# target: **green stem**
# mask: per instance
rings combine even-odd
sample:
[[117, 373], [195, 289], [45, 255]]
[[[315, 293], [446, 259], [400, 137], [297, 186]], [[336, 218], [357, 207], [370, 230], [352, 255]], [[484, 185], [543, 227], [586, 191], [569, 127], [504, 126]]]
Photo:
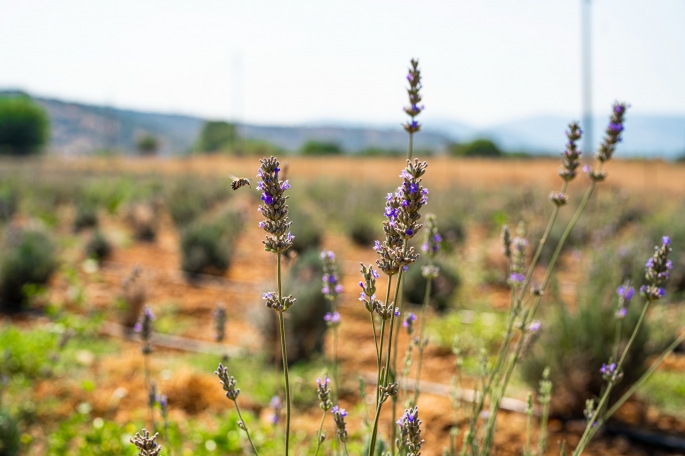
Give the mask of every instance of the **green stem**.
[[528, 414], [527, 418], [526, 429], [526, 437], [524, 450], [523, 455], [526, 456], [530, 456], [530, 432], [532, 423], [532, 413]]
[[[283, 312], [278, 312], [279, 322], [279, 328], [281, 343], [281, 351], [283, 367], [285, 390], [286, 413], [285, 432], [285, 456], [289, 455], [289, 436], [290, 430], [291, 408], [290, 386], [288, 369], [287, 354], [285, 331]], [[282, 303], [282, 291], [281, 268], [281, 252], [277, 256], [277, 272], [278, 294], [279, 303]]]
[[[581, 454], [591, 437], [593, 425], [596, 421], [605, 404], [608, 400], [614, 384], [614, 380], [610, 380], [607, 389], [604, 393], [596, 410], [589, 421], [576, 449], [573, 454], [573, 456], [577, 456]], [[644, 306], [635, 328], [625, 348], [621, 357], [616, 366], [615, 371], [620, 372], [624, 360], [628, 352], [638, 333], [643, 321], [651, 302], [647, 301]]]
[[543, 406], [543, 411], [541, 421], [541, 426], [539, 440], [539, 447], [540, 455], [544, 455], [546, 450], [547, 442], [548, 438], [547, 433], [547, 428], [549, 413], [549, 399]]
[[144, 353], [144, 365], [145, 381], [149, 412], [149, 416], [151, 427], [154, 433], [156, 427], [154, 417], [154, 403], [150, 401], [149, 396], [150, 394], [151, 384], [149, 364], [149, 353]]
[[[497, 360], [481, 396], [476, 406], [478, 416], [483, 409], [486, 398], [489, 394], [496, 375], [507, 356], [512, 335], [513, 327], [517, 313], [520, 309], [523, 297], [532, 277], [533, 273], [545, 244], [558, 216], [559, 210], [559, 206], [555, 205], [543, 235], [539, 242], [533, 258], [526, 274], [526, 276], [518, 295], [516, 290], [512, 290], [511, 301], [511, 313], [505, 334], [503, 343], [499, 351]], [[471, 420], [468, 434], [466, 439], [469, 446], [475, 437], [475, 421]], [[565, 192], [567, 185], [566, 180], [562, 186], [561, 193]]]
[[407, 155], [407, 159], [410, 160], [412, 159], [413, 151], [413, 132], [410, 132], [409, 134], [409, 138]]
[[[382, 376], [379, 369], [379, 382], [377, 386], [377, 405], [371, 437], [369, 449], [369, 456], [373, 456], [377, 439], [378, 425], [382, 404], [380, 396], [380, 390], [381, 386], [386, 386], [388, 378], [389, 372], [392, 344], [392, 334], [395, 317], [393, 308], [390, 319], [390, 326], [388, 334], [388, 341], [386, 357], [386, 363], [383, 374]], [[383, 320], [381, 327], [381, 341], [380, 346], [381, 352], [380, 354], [382, 358], [384, 332], [385, 330], [386, 320]], [[400, 269], [394, 295], [397, 298], [403, 271]], [[392, 276], [389, 276], [388, 289], [386, 299], [386, 308], [388, 310], [390, 294], [390, 285]]]
[[317, 434], [317, 445], [316, 449], [315, 454], [314, 456], [317, 456], [322, 442], [321, 436], [322, 434], [322, 430], [326, 414], [326, 410], [324, 410], [323, 413], [319, 428]]
[[[390, 362], [391, 352], [393, 348], [392, 342], [393, 340], [393, 330], [395, 318], [394, 309], [390, 319], [390, 327], [388, 339], [388, 352], [386, 356], [385, 376], [384, 385], [387, 385], [390, 372]], [[396, 302], [400, 292], [401, 288], [400, 286], [402, 282], [403, 270], [400, 269], [397, 282], [394, 296]], [[392, 397], [392, 412], [391, 423], [395, 423], [396, 419], [396, 409], [397, 397], [396, 395]], [[391, 428], [391, 441], [390, 446], [391, 450], [391, 454], [394, 453], [394, 449], [396, 432], [396, 426], [392, 425]], [[396, 377], [396, 365], [397, 341], [400, 337], [396, 337], [393, 358], [394, 360], [393, 373]], [[379, 412], [381, 407], [382, 404], [379, 404]], [[405, 242], [405, 252], [406, 250], [406, 240]], [[398, 330], [401, 325], [397, 325]], [[400, 316], [402, 311], [400, 308]]]
[[421, 324], [419, 334], [418, 358], [417, 363], [416, 378], [414, 388], [414, 397], [412, 405], [413, 407], [417, 404], [420, 391], [420, 381], [423, 351], [425, 347], [424, 342], [427, 310], [429, 302], [433, 279], [427, 279], [427, 283], [421, 315]]
[[337, 325], [333, 328], [334, 338], [333, 363], [333, 367], [334, 393], [334, 403], [337, 404], [339, 395], [339, 385], [337, 363], [338, 336], [338, 330]]
[[615, 338], [614, 349], [614, 354], [613, 359], [616, 360], [618, 359], [618, 354], [620, 339], [621, 334], [622, 330], [622, 327], [623, 319], [619, 320], [616, 326]]
[[[593, 193], [596, 186], [596, 181], [593, 180], [587, 190], [580, 204], [573, 217], [567, 226], [560, 239], [558, 242], [549, 264], [541, 287], [541, 291], [544, 291], [549, 282], [553, 270], [564, 244], [570, 233], [575, 226], [579, 218], [582, 214], [589, 200]], [[529, 312], [527, 321], [524, 323], [529, 323], [534, 316], [541, 300], [542, 295], [537, 297], [531, 312]], [[601, 162], [598, 169], [601, 170]]]
[[[380, 400], [380, 388], [382, 385], [381, 371], [383, 351], [383, 344], [385, 333], [386, 320], [384, 318], [381, 323], [381, 329], [379, 343], [379, 347], [377, 365], [377, 377], [376, 400], [376, 407], [378, 407]], [[392, 280], [392, 276], [389, 276], [388, 280], [388, 284], [386, 293], [385, 306], [387, 308], [389, 304], [391, 289]]]
[[256, 456], [257, 454], [258, 456], [258, 452], [252, 440], [246, 424], [244, 419], [243, 418], [238, 405], [237, 401], [234, 401], [237, 413], [238, 413], [240, 421], [243, 423], [244, 429], [248, 438], [250, 444]]
[[[380, 355], [379, 352], [379, 346], [377, 336], [375, 321], [374, 315], [373, 311], [369, 312], [372, 325], [372, 328], [374, 337], [374, 341], [376, 352], [377, 360], [378, 360]], [[378, 366], [378, 370], [380, 370], [380, 361], [378, 361]]]

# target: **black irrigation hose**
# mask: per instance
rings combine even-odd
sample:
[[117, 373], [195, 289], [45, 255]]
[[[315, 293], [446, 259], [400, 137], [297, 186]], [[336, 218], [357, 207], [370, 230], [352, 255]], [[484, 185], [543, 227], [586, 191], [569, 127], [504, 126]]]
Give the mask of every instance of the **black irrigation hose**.
[[670, 434], [666, 434], [625, 425], [620, 423], [614, 423], [610, 422], [605, 424], [605, 431], [610, 435], [624, 436], [632, 442], [646, 447], [651, 450], [658, 449], [672, 451], [678, 451], [678, 454], [685, 454], [685, 438]]

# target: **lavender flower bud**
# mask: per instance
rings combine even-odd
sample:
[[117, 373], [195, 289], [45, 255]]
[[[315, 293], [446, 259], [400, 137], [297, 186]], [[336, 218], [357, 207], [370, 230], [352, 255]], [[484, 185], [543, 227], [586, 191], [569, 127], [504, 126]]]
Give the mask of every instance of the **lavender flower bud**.
[[422, 275], [423, 277], [429, 280], [433, 280], [437, 278], [439, 275], [440, 269], [438, 266], [432, 265], [426, 265], [421, 267]]
[[615, 382], [621, 378], [622, 374], [617, 367], [616, 363], [611, 362], [607, 365], [605, 362], [600, 369], [600, 371], [603, 375], [603, 379], [607, 381]]
[[619, 297], [626, 301], [630, 301], [633, 296], [635, 292], [634, 288], [626, 285], [618, 286], [617, 293]]
[[220, 363], [217, 370], [215, 373], [219, 378], [223, 389], [226, 393], [226, 397], [232, 401], [236, 400], [241, 390], [237, 388], [237, 382], [233, 376], [229, 376], [226, 368]]
[[588, 178], [596, 182], [600, 182], [604, 181], [607, 175], [606, 171], [600, 170], [593, 170], [589, 165], [585, 165], [583, 168], [583, 172], [588, 176]]
[[410, 61], [411, 65], [407, 79], [410, 86], [407, 90], [409, 98], [410, 105], [404, 108], [405, 113], [410, 116], [410, 120], [403, 125], [406, 131], [411, 134], [420, 131], [421, 125], [414, 119], [426, 108], [422, 105], [418, 105], [421, 101], [420, 89], [422, 88], [421, 83], [421, 75], [418, 67], [419, 61], [413, 59]]
[[290, 295], [283, 297], [279, 300], [276, 292], [268, 292], [263, 294], [263, 298], [266, 302], [265, 304], [267, 308], [269, 308], [277, 312], [284, 312], [288, 310], [297, 300]]
[[132, 443], [137, 447], [139, 452], [139, 456], [157, 456], [160, 454], [162, 447], [156, 443], [157, 433], [151, 436], [144, 428], [141, 434], [137, 433], [130, 441]]
[[430, 213], [426, 215], [426, 228], [424, 240], [422, 247], [422, 251], [431, 259], [435, 257], [440, 248], [442, 238], [438, 232], [436, 217], [434, 214]]
[[503, 253], [507, 259], [511, 259], [511, 234], [508, 226], [503, 224], [502, 229], [501, 238], [503, 246]]
[[577, 148], [576, 142], [582, 137], [582, 131], [577, 122], [572, 122], [569, 126], [568, 130], [566, 133], [568, 140], [565, 151], [561, 153], [561, 159], [562, 167], [559, 168], [558, 173], [563, 180], [570, 181], [574, 179], [576, 175], [576, 170], [580, 163], [580, 158], [582, 154]]
[[341, 317], [339, 313], [337, 312], [327, 312], [324, 316], [324, 320], [329, 327], [338, 327], [341, 321]]
[[324, 251], [319, 255], [323, 262], [323, 277], [322, 275], [323, 285], [322, 292], [329, 301], [334, 301], [342, 291], [342, 286], [338, 274], [337, 267], [335, 263], [335, 256], [333, 252], [329, 251]]
[[148, 392], [148, 407], [153, 408], [157, 401], [157, 390], [156, 383], [153, 379], [150, 383], [150, 386]]
[[554, 204], [559, 207], [566, 205], [568, 202], [568, 196], [565, 194], [561, 192], [551, 192], [549, 196], [550, 201]]
[[146, 306], [144, 310], [143, 314], [138, 322], [135, 326], [134, 330], [139, 333], [143, 342], [143, 346], [141, 349], [142, 353], [146, 355], [151, 353], [153, 350], [150, 342], [151, 340], [153, 330], [152, 323], [155, 319], [155, 317], [150, 307]]
[[345, 409], [341, 409], [336, 405], [331, 409], [336, 427], [336, 432], [341, 442], [346, 442], [348, 435], [346, 428], [346, 423], [345, 419], [348, 414]]
[[166, 419], [168, 415], [168, 400], [166, 395], [163, 394], [157, 397], [157, 402], [159, 403], [160, 407], [160, 411], [163, 419], [167, 420]]
[[261, 165], [256, 176], [261, 179], [256, 188], [263, 191], [261, 199], [265, 204], [258, 209], [266, 220], [259, 224], [267, 233], [266, 239], [263, 243], [266, 251], [277, 253], [285, 252], [292, 246], [294, 237], [289, 231], [292, 223], [288, 219], [288, 207], [285, 202], [289, 197], [282, 194], [291, 186], [287, 183], [279, 180], [279, 162], [274, 156], [260, 160]]
[[224, 340], [225, 336], [226, 312], [225, 307], [223, 303], [219, 302], [213, 314], [214, 318], [215, 340], [216, 342], [220, 342]]
[[326, 411], [330, 409], [332, 405], [330, 399], [329, 377], [324, 376], [323, 382], [321, 379], [317, 379], [317, 394], [320, 401], [320, 406], [322, 410]]
[[406, 328], [408, 336], [412, 334], [414, 329], [414, 323], [417, 319], [416, 315], [410, 312], [406, 314], [406, 315], [403, 322], [402, 323], [402, 327]]
[[[517, 236], [512, 240], [513, 247], [513, 251], [511, 255], [509, 283], [512, 287], [516, 287], [522, 284], [525, 280], [524, 270], [525, 254], [525, 250], [529, 242], [524, 238]], [[522, 235], [526, 232], [521, 224], [518, 229]]]
[[605, 131], [606, 135], [599, 147], [595, 157], [601, 162], [605, 162], [611, 159], [614, 152], [616, 144], [622, 140], [620, 136], [625, 127], [623, 125], [625, 112], [629, 105], [622, 103], [615, 102], [613, 106], [612, 116], [611, 116], [609, 125]]
[[406, 409], [404, 413], [397, 423], [400, 428], [400, 434], [396, 441], [399, 449], [406, 449], [407, 456], [420, 456], [421, 452], [420, 451], [425, 440], [421, 439], [421, 431], [420, 426], [422, 423], [418, 416], [418, 407], [415, 407], [411, 409]]
[[390, 397], [397, 396], [398, 392], [398, 383], [394, 382], [387, 385], [388, 386], [383, 386], [379, 387], [380, 393], [380, 402], [383, 403]]
[[641, 286], [640, 291], [643, 297], [649, 301], [656, 301], [665, 295], [665, 291], [661, 286], [669, 277], [669, 270], [672, 269], [672, 261], [668, 258], [672, 249], [670, 246], [670, 239], [667, 235], [662, 238], [662, 246], [655, 246], [655, 254], [646, 262], [646, 272], [645, 277], [650, 284]]
[[282, 402], [279, 396], [273, 396], [270, 402], [270, 408], [273, 409], [273, 415], [271, 416], [271, 420], [272, 424], [276, 425], [280, 421], [280, 417], [283, 406]]

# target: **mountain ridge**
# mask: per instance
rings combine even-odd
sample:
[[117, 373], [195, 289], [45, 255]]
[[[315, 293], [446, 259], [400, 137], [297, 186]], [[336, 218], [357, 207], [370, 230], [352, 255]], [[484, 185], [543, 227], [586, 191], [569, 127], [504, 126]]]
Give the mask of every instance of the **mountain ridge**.
[[[60, 100], [55, 97], [31, 97], [46, 109], [52, 125], [50, 147], [56, 154], [70, 156], [90, 154], [102, 149], [117, 149], [130, 153], [134, 151], [137, 138], [143, 134], [155, 135], [160, 141], [160, 155], [175, 155], [188, 153], [192, 148], [206, 119], [195, 115], [151, 112]], [[429, 119], [421, 133], [415, 136], [415, 149], [444, 153], [450, 144], [485, 137], [494, 141], [506, 152], [522, 151], [534, 154], [556, 154], [564, 148], [565, 139], [564, 132], [570, 119], [557, 114], [541, 114], [504, 122], [485, 128], [479, 128], [447, 118]], [[322, 120], [293, 125], [262, 125], [245, 123], [238, 125], [239, 132], [245, 138], [269, 142], [282, 149], [296, 151], [308, 140], [336, 142], [346, 151], [353, 153], [370, 148], [403, 150], [406, 146], [406, 134], [399, 124], [368, 124], [335, 120]], [[635, 157], [656, 157], [672, 159], [685, 154], [685, 115], [628, 114], [623, 142], [619, 147], [621, 155]], [[593, 119], [593, 127], [595, 148], [601, 139], [608, 116], [597, 115]], [[0, 95], [15, 95], [23, 92], [12, 90], [0, 91]]]

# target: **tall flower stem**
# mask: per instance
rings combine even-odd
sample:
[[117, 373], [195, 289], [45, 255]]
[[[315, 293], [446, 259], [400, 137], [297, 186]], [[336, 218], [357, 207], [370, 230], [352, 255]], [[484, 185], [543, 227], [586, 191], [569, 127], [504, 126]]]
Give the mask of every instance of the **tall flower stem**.
[[234, 403], [239, 417], [239, 421], [243, 423], [243, 427], [246, 434], [249, 442], [255, 455], [258, 455], [258, 452], [251, 438], [251, 436], [243, 418], [237, 402], [237, 399]]
[[[371, 437], [369, 449], [369, 456], [374, 455], [377, 436], [379, 419], [382, 407], [382, 399], [380, 395], [380, 390], [381, 386], [386, 386], [388, 380], [392, 345], [392, 339], [395, 315], [393, 310], [390, 319], [390, 326], [388, 334], [388, 341], [387, 350], [385, 361], [385, 366], [382, 372], [378, 371], [380, 380], [377, 386], [377, 405]], [[400, 269], [395, 289], [395, 298], [397, 298], [402, 277], [402, 270]], [[382, 345], [386, 321], [384, 319], [381, 326], [381, 358], [382, 356]], [[390, 284], [392, 276], [389, 277], [388, 294], [386, 297], [386, 309], [389, 304], [390, 290]], [[394, 454], [394, 445], [391, 443], [391, 454]]]
[[322, 417], [319, 428], [317, 432], [317, 445], [315, 453], [315, 456], [317, 456], [321, 445], [323, 441], [321, 438], [323, 426], [326, 414], [326, 410], [324, 410], [322, 416]]
[[332, 369], [334, 388], [334, 398], [333, 402], [336, 403], [338, 402], [339, 392], [339, 388], [338, 368], [337, 363], [338, 341], [338, 329], [336, 325], [333, 329], [334, 342], [332, 364]]
[[424, 342], [426, 323], [427, 310], [430, 298], [433, 280], [431, 277], [427, 279], [426, 291], [421, 313], [421, 324], [419, 332], [418, 361], [417, 361], [416, 378], [414, 388], [414, 398], [411, 407], [417, 405], [418, 399], [420, 392], [420, 381], [423, 352], [425, 347]]
[[[278, 312], [280, 337], [281, 341], [281, 353], [283, 365], [283, 369], [285, 389], [286, 415], [285, 432], [285, 455], [289, 455], [289, 437], [290, 429], [291, 407], [290, 387], [288, 370], [287, 353], [285, 331], [283, 312]], [[279, 303], [282, 299], [282, 288], [281, 259], [282, 253], [277, 253], [277, 279], [278, 295]]]
[[410, 160], [414, 157], [412, 157], [413, 153], [413, 132], [410, 132], [409, 135], [408, 146], [407, 155], [407, 159]]
[[[380, 388], [382, 385], [382, 369], [383, 345], [385, 334], [386, 319], [383, 319], [381, 323], [381, 329], [379, 341], [379, 348], [377, 362], [377, 377], [376, 400], [376, 407], [378, 408], [380, 401]], [[386, 293], [385, 306], [387, 308], [389, 304], [390, 300], [391, 292], [392, 276], [389, 276], [388, 280], [388, 284]]]
[[[151, 378], [149, 364], [149, 353], [144, 353], [143, 357], [144, 361], [145, 384], [147, 393], [150, 394], [151, 384]], [[156, 428], [155, 424], [154, 413], [154, 403], [148, 399], [149, 418], [152, 431], [154, 433]]]

